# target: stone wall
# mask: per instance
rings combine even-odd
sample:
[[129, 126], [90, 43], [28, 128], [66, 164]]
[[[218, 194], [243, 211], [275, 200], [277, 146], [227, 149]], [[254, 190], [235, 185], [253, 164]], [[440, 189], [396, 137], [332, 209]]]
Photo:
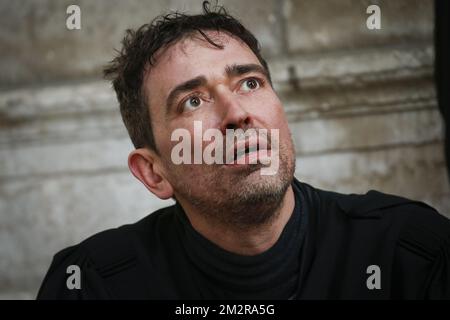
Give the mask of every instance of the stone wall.
[[[137, 220], [158, 208], [170, 204], [151, 195], [129, 173], [126, 163], [128, 153], [132, 147], [120, 118], [115, 97], [108, 83], [101, 79], [101, 68], [112, 56], [126, 28], [135, 27], [150, 21], [155, 15], [172, 10], [199, 12], [202, 1], [127, 0], [68, 1], [44, 0], [0, 1], [0, 6], [0, 298], [33, 298], [55, 252], [96, 232]], [[425, 201], [445, 215], [450, 216], [450, 193], [443, 156], [443, 124], [437, 109], [433, 75], [433, 2], [429, 0], [366, 1], [362, 0], [262, 0], [254, 1], [222, 0], [223, 4], [257, 35], [268, 59], [275, 86], [284, 103], [298, 153], [296, 177], [317, 187], [347, 193], [364, 193], [372, 189]], [[81, 9], [82, 30], [67, 30], [65, 22], [68, 4], [78, 4]], [[377, 3], [381, 9], [382, 30], [369, 30], [366, 26], [366, 7]]]

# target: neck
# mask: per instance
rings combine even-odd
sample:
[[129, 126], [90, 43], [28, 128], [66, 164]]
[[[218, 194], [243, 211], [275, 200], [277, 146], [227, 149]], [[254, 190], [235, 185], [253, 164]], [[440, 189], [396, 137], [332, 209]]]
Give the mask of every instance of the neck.
[[280, 205], [273, 214], [275, 218], [266, 224], [243, 229], [221, 224], [219, 222], [208, 219], [187, 202], [180, 199], [180, 202], [190, 222], [194, 229], [210, 241], [222, 248], [230, 252], [242, 255], [257, 255], [271, 248], [279, 238], [284, 228], [292, 214], [295, 204], [295, 199], [292, 186], [289, 186]]

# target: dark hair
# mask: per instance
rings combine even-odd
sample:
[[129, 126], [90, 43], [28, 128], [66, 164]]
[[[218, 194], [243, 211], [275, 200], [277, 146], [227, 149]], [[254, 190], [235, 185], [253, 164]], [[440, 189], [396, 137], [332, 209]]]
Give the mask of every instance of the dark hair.
[[158, 152], [153, 134], [149, 108], [146, 102], [146, 93], [143, 89], [143, 80], [146, 67], [154, 64], [154, 55], [159, 49], [164, 48], [180, 40], [197, 32], [212, 45], [219, 48], [224, 48], [219, 44], [214, 43], [204, 32], [210, 30], [223, 31], [239, 38], [249, 47], [269, 74], [267, 63], [261, 56], [259, 44], [256, 38], [236, 19], [227, 13], [224, 7], [216, 5], [211, 11], [209, 1], [203, 1], [203, 14], [191, 15], [175, 12], [157, 17], [150, 24], [145, 24], [136, 30], [128, 29], [122, 43], [122, 51], [117, 51], [118, 55], [106, 66], [103, 72], [106, 79], [111, 80], [119, 102], [122, 118], [135, 148], [147, 147]]

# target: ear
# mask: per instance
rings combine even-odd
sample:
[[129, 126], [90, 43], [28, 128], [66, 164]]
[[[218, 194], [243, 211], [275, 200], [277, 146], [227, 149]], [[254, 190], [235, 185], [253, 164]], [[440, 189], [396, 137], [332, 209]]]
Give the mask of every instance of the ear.
[[129, 168], [133, 175], [145, 185], [147, 189], [161, 199], [167, 199], [173, 197], [173, 189], [169, 181], [165, 178], [161, 167], [158, 161], [157, 161], [159, 157], [151, 150], [145, 148], [141, 148], [133, 151], [129, 154], [128, 163]]

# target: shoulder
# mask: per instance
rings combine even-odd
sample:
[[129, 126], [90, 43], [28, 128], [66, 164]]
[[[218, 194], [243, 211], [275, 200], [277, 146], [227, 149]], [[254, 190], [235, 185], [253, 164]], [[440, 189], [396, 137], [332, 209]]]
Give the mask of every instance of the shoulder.
[[63, 257], [73, 252], [81, 253], [85, 255], [95, 262], [99, 268], [104, 264], [109, 264], [113, 260], [120, 256], [129, 256], [130, 253], [128, 249], [132, 246], [140, 245], [140, 238], [143, 234], [151, 236], [156, 236], [169, 226], [174, 217], [175, 206], [173, 205], [168, 207], [162, 208], [148, 215], [135, 223], [121, 226], [117, 228], [108, 229], [93, 235], [76, 245], [63, 250], [55, 255], [55, 258]]
[[[155, 236], [156, 233], [163, 232], [164, 227], [168, 225], [174, 214], [174, 205], [157, 210], [134, 224], [124, 225], [120, 227], [106, 230], [93, 235], [78, 244], [68, 247], [55, 254], [39, 291], [37, 299], [70, 299], [109, 298], [113, 296], [107, 289], [104, 279], [109, 279], [120, 273], [124, 275], [124, 271], [131, 270], [135, 273], [143, 269], [142, 259], [139, 255], [143, 252], [141, 246], [147, 239], [142, 239], [143, 236]], [[70, 266], [76, 266], [80, 269], [85, 287], [81, 290], [67, 290], [66, 283]]]
[[346, 194], [315, 188], [305, 183], [299, 182], [311, 202], [319, 203], [318, 206], [327, 207], [334, 206], [349, 219], [385, 219], [402, 224], [407, 224], [428, 225], [438, 231], [447, 231], [450, 226], [450, 220], [441, 214], [433, 207], [423, 202], [396, 195], [384, 193], [376, 190], [371, 190], [364, 194]]
[[321, 243], [336, 251], [345, 248], [341, 256], [349, 256], [353, 260], [352, 264], [357, 264], [365, 265], [377, 261], [384, 271], [385, 288], [390, 288], [392, 297], [413, 299], [422, 298], [450, 298], [450, 220], [426, 203], [394, 195], [371, 190], [364, 194], [344, 194], [317, 189], [306, 184], [301, 184], [310, 202], [315, 209], [311, 213], [312, 225], [316, 235], [315, 239], [320, 239]]
[[173, 205], [168, 207], [162, 208], [148, 215], [135, 223], [121, 226], [117, 228], [110, 229], [97, 233], [78, 244], [80, 248], [88, 253], [101, 251], [112, 252], [118, 251], [122, 245], [137, 244], [140, 239], [135, 239], [140, 237], [144, 234], [152, 236], [156, 236], [169, 226], [175, 217], [175, 205]]
[[332, 224], [333, 231], [340, 226], [340, 230], [347, 230], [345, 226], [350, 226], [355, 233], [369, 236], [378, 241], [391, 241], [393, 245], [407, 247], [418, 254], [427, 255], [435, 255], [450, 247], [450, 220], [426, 203], [382, 192], [371, 190], [364, 194], [345, 194], [317, 189], [301, 182], [303, 190], [308, 194], [309, 202], [315, 206], [314, 214], [319, 218], [312, 217], [318, 223], [325, 225]]
[[450, 220], [441, 214], [434, 208], [424, 202], [384, 193], [375, 190], [371, 190], [363, 195], [358, 195], [336, 196], [336, 201], [341, 209], [352, 219], [363, 219], [368, 218], [384, 220], [383, 225], [393, 229], [398, 235], [398, 239], [400, 243], [408, 243], [431, 253], [436, 253], [441, 249], [450, 245]]
[[370, 190], [365, 194], [351, 194], [347, 195], [337, 194], [328, 196], [334, 198], [340, 209], [351, 219], [359, 219], [372, 218], [385, 220], [389, 221], [391, 226], [396, 226], [402, 231], [406, 231], [410, 228], [417, 228], [431, 230], [435, 233], [443, 237], [448, 237], [450, 230], [450, 220], [441, 214], [434, 208], [424, 202], [411, 199], [374, 190]]

